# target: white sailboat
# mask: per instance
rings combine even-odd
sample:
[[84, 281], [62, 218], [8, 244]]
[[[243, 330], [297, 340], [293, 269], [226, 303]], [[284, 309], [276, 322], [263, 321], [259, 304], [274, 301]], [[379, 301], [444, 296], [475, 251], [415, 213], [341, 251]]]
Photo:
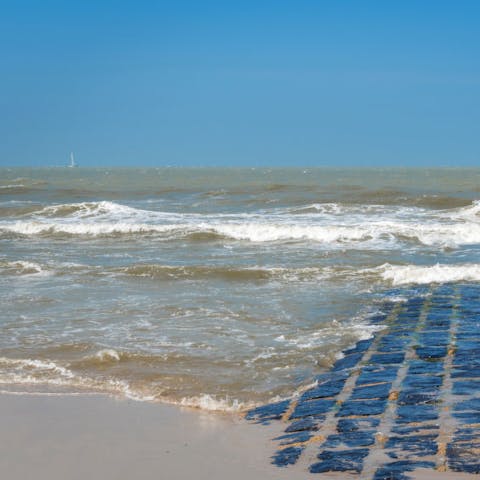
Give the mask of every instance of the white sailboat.
[[70, 161], [69, 168], [74, 168], [78, 166], [75, 162], [73, 152], [71, 152], [70, 155]]

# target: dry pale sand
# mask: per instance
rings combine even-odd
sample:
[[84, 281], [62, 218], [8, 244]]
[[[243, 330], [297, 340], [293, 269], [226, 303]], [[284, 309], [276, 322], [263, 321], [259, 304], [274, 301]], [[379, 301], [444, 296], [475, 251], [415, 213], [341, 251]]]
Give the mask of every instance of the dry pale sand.
[[[270, 440], [282, 431], [282, 425], [261, 426], [249, 424], [237, 417], [207, 413], [165, 405], [142, 403], [99, 396], [69, 396], [7, 395], [0, 395], [0, 470], [2, 479], [16, 480], [135, 479], [256, 480], [269, 479], [354, 478], [348, 475], [312, 475], [298, 467], [282, 469], [270, 465], [269, 460], [276, 446]], [[435, 480], [479, 478], [454, 474], [442, 474], [425, 471], [416, 476], [417, 480]]]

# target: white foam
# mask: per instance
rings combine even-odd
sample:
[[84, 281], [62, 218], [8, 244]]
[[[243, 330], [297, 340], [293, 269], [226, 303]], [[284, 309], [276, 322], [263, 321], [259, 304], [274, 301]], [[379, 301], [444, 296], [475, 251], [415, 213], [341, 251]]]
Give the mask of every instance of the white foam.
[[[96, 379], [78, 375], [67, 368], [59, 365], [51, 360], [25, 359], [16, 359], [0, 357], [0, 385], [17, 386], [22, 385], [30, 387], [37, 385], [66, 388], [70, 388], [71, 391], [65, 391], [61, 394], [77, 394], [77, 389], [89, 394], [100, 393], [122, 396], [135, 401], [150, 402], [159, 401], [166, 403], [190, 407], [211, 411], [237, 412], [258, 406], [253, 402], [243, 402], [227, 397], [218, 399], [215, 395], [203, 394], [197, 396], [185, 397], [179, 401], [172, 399], [157, 396], [148, 391], [132, 387], [127, 381], [110, 378], [102, 378]], [[104, 354], [111, 355], [115, 350], [105, 349]]]
[[438, 264], [431, 266], [418, 266], [414, 265], [398, 266], [386, 264], [378, 268], [381, 273], [383, 279], [390, 282], [395, 286], [407, 284], [420, 284], [439, 283], [469, 281], [480, 281], [480, 264], [466, 264], [446, 265]]
[[196, 233], [215, 234], [235, 240], [262, 243], [268, 242], [305, 241], [339, 247], [353, 245], [357, 248], [396, 248], [406, 242], [430, 246], [451, 247], [480, 243], [480, 202], [474, 202], [471, 206], [458, 209], [435, 211], [413, 207], [390, 207], [375, 205], [312, 204], [305, 207], [320, 212], [320, 214], [296, 214], [289, 210], [266, 210], [253, 213], [223, 214], [210, 214], [176, 213], [145, 210], [111, 202], [103, 201], [48, 206], [32, 214], [27, 214], [14, 220], [0, 221], [0, 230], [27, 235], [62, 233], [72, 235], [96, 236], [118, 234], [143, 234], [154, 233], [166, 235], [170, 238], [177, 238]]
[[0, 357], [0, 366], [13, 367], [18, 370], [30, 371], [44, 373], [53, 373], [61, 377], [70, 379], [75, 376], [71, 371], [64, 367], [58, 365], [54, 362], [48, 360], [28, 359], [15, 359], [4, 357]]
[[112, 214], [131, 215], [141, 211], [140, 210], [123, 205], [108, 201], [102, 201], [98, 202], [87, 202], [63, 204], [58, 204], [47, 206], [31, 214], [39, 217], [44, 216], [48, 217], [57, 215], [79, 217], [90, 217], [96, 215], [105, 215]]
[[90, 378], [78, 375], [69, 369], [58, 364], [50, 360], [26, 359], [16, 359], [0, 357], [0, 384], [5, 385], [44, 385], [56, 387], [65, 387], [73, 389], [80, 389], [92, 392], [102, 392], [117, 395], [121, 395], [127, 398], [138, 401], [153, 401], [156, 397], [146, 392], [146, 393], [132, 389], [128, 382], [111, 378], [101, 379]]
[[20, 260], [14, 261], [4, 261], [0, 260], [0, 269], [9, 271], [13, 271], [18, 274], [28, 275], [39, 274], [48, 274], [38, 263], [27, 261]]
[[202, 394], [202, 395], [190, 397], [184, 397], [178, 404], [182, 406], [190, 407], [210, 411], [237, 412], [244, 411], [258, 406], [258, 404], [253, 402], [242, 402], [236, 399], [224, 398], [218, 398], [215, 396], [207, 394]]
[[109, 362], [114, 361], [120, 361], [120, 355], [116, 350], [112, 349], [102, 349], [95, 354], [95, 358], [96, 358], [101, 361], [105, 361]]
[[132, 223], [112, 222], [79, 222], [71, 223], [51, 222], [29, 221], [18, 221], [11, 223], [5, 223], [0, 224], [0, 230], [26, 235], [53, 234], [62, 234], [77, 235], [96, 236], [118, 234], [151, 233], [156, 232], [160, 233], [180, 231], [182, 226], [174, 225], [136, 224]]
[[11, 185], [6, 185], [0, 186], [0, 189], [10, 189], [23, 188], [26, 186], [23, 184], [9, 184]]
[[474, 220], [479, 221], [480, 209], [480, 200], [476, 200], [471, 203], [473, 204], [463, 207], [444, 211], [443, 214], [448, 217], [453, 219], [458, 218], [470, 220]]

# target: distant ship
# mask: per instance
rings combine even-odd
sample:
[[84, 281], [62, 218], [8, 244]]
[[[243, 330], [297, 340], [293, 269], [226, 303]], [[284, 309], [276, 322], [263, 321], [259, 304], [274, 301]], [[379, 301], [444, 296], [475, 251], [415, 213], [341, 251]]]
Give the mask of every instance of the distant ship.
[[73, 152], [71, 152], [70, 155], [70, 164], [67, 166], [70, 168], [74, 168], [79, 166], [75, 163]]

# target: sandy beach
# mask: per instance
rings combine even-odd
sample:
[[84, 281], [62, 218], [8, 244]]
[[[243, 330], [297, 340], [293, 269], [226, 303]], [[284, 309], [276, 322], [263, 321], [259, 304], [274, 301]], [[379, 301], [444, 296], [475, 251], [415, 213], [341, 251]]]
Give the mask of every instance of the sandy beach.
[[[360, 478], [346, 474], [311, 474], [300, 465], [282, 469], [271, 465], [268, 460], [273, 450], [271, 439], [281, 431], [282, 425], [274, 423], [268, 426], [250, 424], [236, 416], [215, 414], [166, 405], [127, 401], [99, 395], [61, 396], [0, 394], [1, 429], [0, 469], [3, 478], [14, 480], [36, 479], [40, 480], [115, 479], [177, 479], [218, 480], [228, 478], [234, 480], [325, 478]], [[419, 480], [438, 479], [473, 479], [477, 476], [454, 473], [440, 473], [425, 470], [411, 476]]]
[[281, 470], [269, 464], [269, 457], [273, 451], [271, 439], [281, 426], [268, 427], [249, 424], [238, 417], [210, 413], [164, 405], [121, 400], [104, 396], [57, 396], [4, 394], [0, 396], [1, 426], [0, 470], [3, 478], [14, 480], [36, 479], [40, 480], [115, 479], [226, 479], [253, 479], [286, 478], [294, 480], [305, 476], [301, 471]]

